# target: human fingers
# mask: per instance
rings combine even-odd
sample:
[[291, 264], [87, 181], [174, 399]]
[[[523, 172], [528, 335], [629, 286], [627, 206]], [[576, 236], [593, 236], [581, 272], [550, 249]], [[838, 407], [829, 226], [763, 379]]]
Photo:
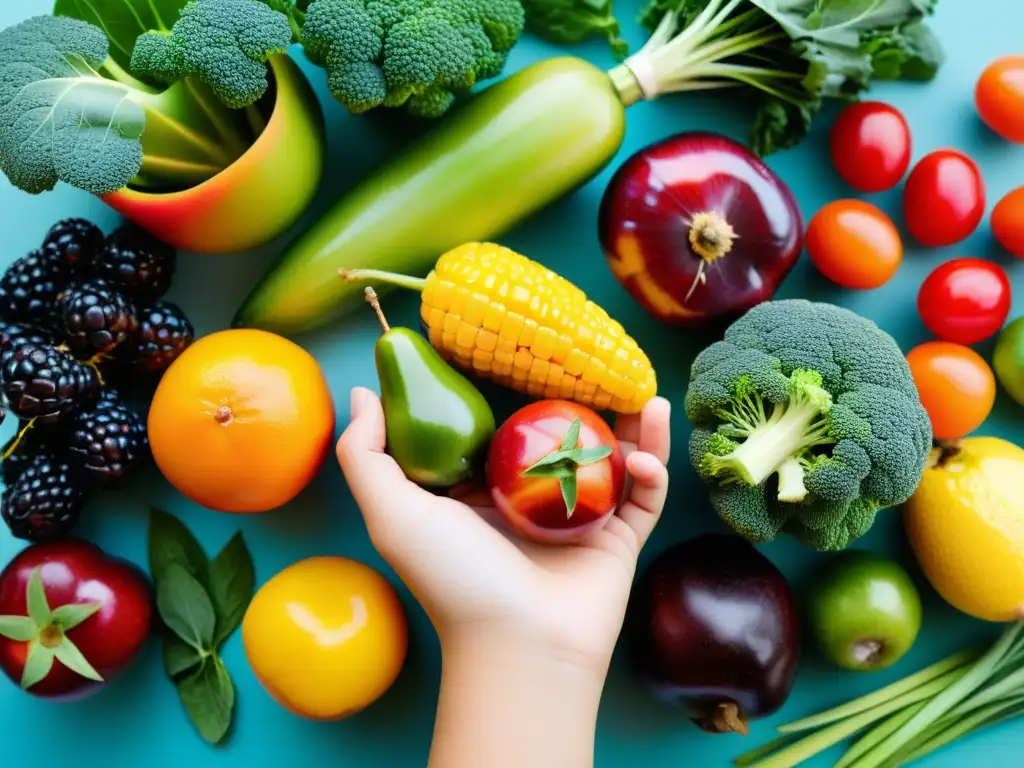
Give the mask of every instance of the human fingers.
[[671, 404], [666, 398], [656, 397], [646, 404], [640, 415], [639, 435], [637, 441], [639, 450], [653, 455], [663, 464], [667, 465], [670, 456], [671, 440]]
[[632, 477], [632, 490], [630, 496], [618, 510], [617, 515], [634, 534], [637, 555], [652, 533], [661, 515], [667, 495], [669, 480], [667, 468], [655, 455], [641, 451], [636, 451], [627, 458], [627, 469]]

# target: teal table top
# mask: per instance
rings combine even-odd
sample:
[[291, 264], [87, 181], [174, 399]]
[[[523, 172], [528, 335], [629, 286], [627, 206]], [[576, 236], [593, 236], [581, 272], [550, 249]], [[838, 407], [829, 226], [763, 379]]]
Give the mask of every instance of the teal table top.
[[[413, 626], [411, 655], [397, 685], [373, 707], [346, 721], [323, 724], [300, 719], [278, 708], [250, 672], [237, 635], [227, 645], [224, 658], [238, 686], [236, 727], [227, 745], [217, 750], [204, 744], [194, 733], [161, 666], [158, 645], [153, 642], [133, 669], [90, 700], [55, 705], [26, 696], [0, 679], [3, 766], [23, 765], [54, 755], [85, 764], [212, 767], [314, 765], [342, 768], [412, 768], [425, 765], [439, 680], [439, 647], [426, 616], [373, 549], [337, 465], [330, 460], [310, 487], [291, 504], [270, 514], [244, 517], [211, 512], [186, 501], [150, 466], [126, 489], [96, 497], [78, 532], [111, 552], [145, 564], [147, 509], [151, 504], [175, 512], [215, 551], [240, 527], [252, 548], [260, 584], [292, 562], [317, 554], [347, 555], [381, 569], [399, 588]], [[614, 168], [633, 151], [676, 132], [703, 128], [743, 139], [749, 115], [744, 104], [720, 95], [683, 95], [631, 108], [625, 145], [611, 166], [590, 184], [507, 235], [502, 242], [560, 271], [618, 318], [649, 353], [659, 374], [661, 392], [676, 404], [671, 490], [664, 518], [644, 555], [644, 562], [670, 544], [720, 526], [687, 462], [685, 448], [689, 427], [681, 408], [691, 357], [712, 339], [708, 334], [667, 330], [640, 310], [607, 271], [597, 240], [596, 216], [599, 200]], [[755, 724], [749, 737], [705, 735], [678, 713], [650, 700], [617, 657], [605, 691], [597, 733], [597, 768], [725, 766], [732, 757], [770, 739], [773, 725], [822, 709], [885, 684], [973, 642], [994, 637], [998, 628], [965, 618], [941, 602], [915, 569], [927, 607], [916, 647], [892, 669], [866, 676], [836, 671], [807, 648], [793, 695], [778, 716]], [[1024, 183], [1024, 147], [999, 140], [976, 118], [972, 98], [975, 81], [987, 62], [999, 55], [1022, 52], [1023, 5], [1018, 0], [942, 1], [933, 24], [949, 59], [933, 83], [878, 85], [871, 94], [904, 110], [913, 130], [915, 159], [935, 148], [953, 145], [969, 152], [984, 170], [990, 208], [1005, 192]], [[929, 337], [914, 308], [917, 288], [931, 268], [952, 256], [990, 257], [1006, 266], [1015, 284], [1016, 315], [1024, 311], [1024, 261], [1014, 261], [994, 244], [986, 221], [969, 240], [948, 249], [926, 250], [909, 243], [902, 266], [891, 283], [874, 292], [852, 293], [820, 279], [805, 255], [779, 294], [837, 302], [874, 319], [907, 349]], [[227, 327], [239, 304], [288, 237], [257, 252], [227, 256], [183, 256], [170, 298], [182, 305], [202, 334]], [[404, 141], [401, 121], [349, 117], [326, 93], [324, 73], [302, 62], [322, 100], [328, 120], [330, 151], [324, 187], [296, 231]], [[0, 176], [0, 266], [36, 247], [48, 227], [62, 216], [86, 216], [108, 231], [118, 218], [98, 200], [65, 186], [38, 198], [15, 190]], [[353, 385], [377, 386], [371, 351], [379, 329], [369, 312], [299, 340], [323, 365], [335, 398], [339, 433], [348, 418], [348, 391]], [[829, 200], [852, 195], [832, 171], [827, 148], [828, 115], [821, 117], [809, 139], [797, 149], [772, 156], [768, 163], [793, 189], [807, 218]], [[963, 740], [926, 761], [929, 768], [1019, 764], [1024, 721], [1016, 721]], [[762, 548], [801, 592], [820, 557], [785, 539]], [[897, 512], [886, 512], [861, 545], [896, 556], [913, 568]], [[1024, 411], [1001, 392], [993, 414], [980, 431], [1024, 444]], [[0, 28], [50, 8], [49, 0], [0, 3]], [[513, 53], [510, 71], [557, 51], [529, 36]], [[395, 297], [389, 311], [393, 323], [416, 324], [416, 299]], [[643, 35], [631, 20], [640, 0], [619, 0], [628, 39], [637, 44]], [[870, 198], [900, 221], [899, 189]], [[578, 51], [598, 64], [612, 65], [608, 50], [597, 42]], [[0, 566], [6, 563], [22, 545], [0, 531]], [[836, 752], [812, 764], [831, 765]], [[5, 441], [13, 426], [9, 418], [3, 427]], [[990, 356], [991, 342], [977, 348]]]

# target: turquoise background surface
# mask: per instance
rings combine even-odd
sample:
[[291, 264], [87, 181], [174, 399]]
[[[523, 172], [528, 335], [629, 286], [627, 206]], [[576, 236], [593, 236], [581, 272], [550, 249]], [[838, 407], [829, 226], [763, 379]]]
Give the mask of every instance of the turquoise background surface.
[[[157, 505], [178, 514], [213, 552], [241, 526], [254, 553], [260, 584], [289, 563], [317, 554], [349, 555], [381, 569], [399, 587], [412, 622], [412, 647], [407, 665], [396, 686], [378, 704], [345, 722], [311, 723], [284, 712], [265, 694], [249, 670], [237, 635], [227, 646], [224, 659], [239, 688], [236, 728], [225, 748], [209, 748], [193, 732], [163, 671], [155, 642], [136, 666], [95, 697], [75, 703], [51, 704], [24, 695], [5, 679], [0, 680], [1, 765], [25, 764], [50, 754], [89, 764], [210, 767], [312, 765], [346, 768], [412, 768], [425, 765], [439, 678], [439, 648], [426, 617], [372, 548], [337, 466], [331, 460], [307, 491], [285, 508], [263, 516], [237, 517], [200, 509], [176, 493], [150, 465], [129, 488], [95, 497], [78, 532], [110, 551], [144, 564], [148, 505]], [[609, 168], [587, 186], [504, 237], [503, 242], [563, 273], [621, 321], [650, 355], [659, 374], [661, 392], [676, 404], [671, 492], [663, 521], [643, 557], [644, 563], [667, 545], [720, 526], [687, 462], [685, 447], [689, 428], [681, 407], [691, 358], [713, 338], [710, 334], [666, 330], [641, 312], [607, 271], [596, 238], [596, 208], [611, 173], [628, 155], [651, 142], [688, 129], [716, 130], [742, 140], [750, 115], [743, 102], [723, 95], [685, 95], [630, 108], [625, 146]], [[704, 735], [677, 712], [652, 702], [632, 679], [620, 657], [614, 663], [599, 716], [597, 768], [725, 766], [730, 758], [770, 739], [773, 725], [819, 710], [885, 684], [970, 643], [994, 637], [999, 628], [966, 619], [942, 603], [916, 572], [927, 606], [922, 632], [914, 650], [893, 669], [864, 677], [831, 669], [808, 647], [794, 693], [778, 716], [756, 724], [748, 738]], [[933, 83], [879, 85], [872, 94], [904, 110], [914, 131], [914, 159], [937, 147], [956, 146], [973, 154], [985, 172], [990, 208], [1007, 191], [1024, 183], [1024, 148], [1000, 140], [977, 119], [972, 102], [974, 82], [986, 64], [998, 55], [1024, 52], [1024, 6], [1017, 0], [943, 0], [933, 26], [947, 49], [948, 62]], [[927, 251], [910, 243], [897, 277], [878, 291], [854, 294], [823, 281], [804, 257], [779, 294], [833, 301], [872, 317], [906, 349], [929, 338], [915, 311], [916, 290], [928, 271], [948, 258], [966, 255], [989, 258], [1006, 265], [1015, 284], [1016, 314], [1024, 313], [1024, 261], [1015, 261], [994, 244], [986, 221], [969, 240], [950, 248]], [[303, 223], [409, 140], [404, 121], [393, 116], [353, 118], [329, 99], [323, 73], [301, 61], [320, 95], [329, 121], [330, 157], [323, 190]], [[222, 257], [183, 255], [170, 298], [182, 304], [202, 334], [226, 327], [239, 304], [287, 238], [253, 253]], [[0, 264], [4, 265], [38, 245], [48, 227], [62, 216], [88, 216], [109, 232], [118, 218], [98, 200], [65, 186], [38, 198], [16, 191], [0, 176]], [[379, 328], [368, 312], [299, 340], [322, 364], [335, 395], [339, 432], [346, 422], [350, 386], [377, 386], [371, 350]], [[833, 173], [827, 150], [828, 113], [818, 120], [813, 134], [800, 148], [771, 157], [769, 163], [792, 187], [807, 218], [826, 202], [852, 194]], [[964, 740], [927, 761], [930, 768], [951, 768], [967, 764], [1020, 765], [1024, 720]], [[822, 558], [786, 540], [762, 547], [800, 592]], [[1024, 444], [1024, 411], [1001, 392], [993, 415], [979, 431]], [[884, 513], [861, 546], [896, 555], [912, 567], [896, 512]], [[47, 0], [0, 3], [0, 28], [50, 8]], [[556, 52], [554, 48], [528, 36], [513, 54], [509, 71]], [[416, 325], [417, 299], [395, 297], [388, 306], [392, 323]], [[636, 45], [644, 38], [632, 20], [641, 0], [619, 0], [627, 38]], [[900, 222], [900, 190], [870, 197]], [[598, 42], [578, 52], [603, 66], [613, 64], [607, 49]], [[0, 565], [6, 563], [22, 545], [0, 531]], [[14, 421], [8, 419], [2, 430], [5, 441]], [[813, 764], [832, 764], [835, 752]], [[991, 342], [977, 346], [988, 357]]]

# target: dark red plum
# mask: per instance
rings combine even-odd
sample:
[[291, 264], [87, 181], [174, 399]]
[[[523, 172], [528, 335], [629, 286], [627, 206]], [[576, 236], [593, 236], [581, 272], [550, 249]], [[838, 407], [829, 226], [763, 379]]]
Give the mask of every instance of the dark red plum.
[[707, 731], [746, 733], [748, 721], [776, 712], [790, 696], [801, 650], [798, 611], [786, 579], [771, 562], [741, 537], [715, 534], [699, 537], [671, 547], [656, 558], [633, 590], [627, 625], [630, 653], [637, 672], [657, 698], [685, 710], [694, 722]]
[[701, 327], [713, 320], [735, 318], [755, 305], [771, 299], [796, 262], [803, 248], [804, 223], [795, 198], [784, 182], [747, 148], [723, 136], [709, 133], [684, 133], [655, 144], [630, 157], [615, 174], [605, 193], [599, 215], [599, 238], [612, 272], [633, 298], [655, 317], [668, 324], [683, 327]]

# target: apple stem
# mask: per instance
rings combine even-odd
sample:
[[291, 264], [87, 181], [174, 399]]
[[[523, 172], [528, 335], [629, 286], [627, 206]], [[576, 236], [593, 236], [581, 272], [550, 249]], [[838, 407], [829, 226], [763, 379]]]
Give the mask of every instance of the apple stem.
[[689, 242], [696, 254], [702, 258], [704, 262], [709, 264], [723, 257], [731, 251], [737, 235], [733, 227], [719, 213], [712, 211], [697, 213], [691, 223], [688, 235]]
[[939, 450], [929, 459], [929, 468], [941, 468], [962, 452], [962, 441], [959, 439], [937, 439], [935, 444]]
[[852, 646], [851, 652], [854, 659], [859, 665], [871, 665], [879, 659], [884, 649], [884, 645], [881, 641], [873, 640], [863, 640], [855, 642]]
[[723, 733], [738, 733], [742, 735], [748, 735], [748, 727], [746, 723], [740, 715], [738, 706], [732, 702], [723, 702], [718, 705], [714, 714], [711, 719], [711, 723], [716, 731]]
[[380, 305], [378, 297], [375, 291], [372, 287], [365, 288], [365, 296], [367, 301], [376, 313], [384, 333], [390, 332], [390, 327]]

